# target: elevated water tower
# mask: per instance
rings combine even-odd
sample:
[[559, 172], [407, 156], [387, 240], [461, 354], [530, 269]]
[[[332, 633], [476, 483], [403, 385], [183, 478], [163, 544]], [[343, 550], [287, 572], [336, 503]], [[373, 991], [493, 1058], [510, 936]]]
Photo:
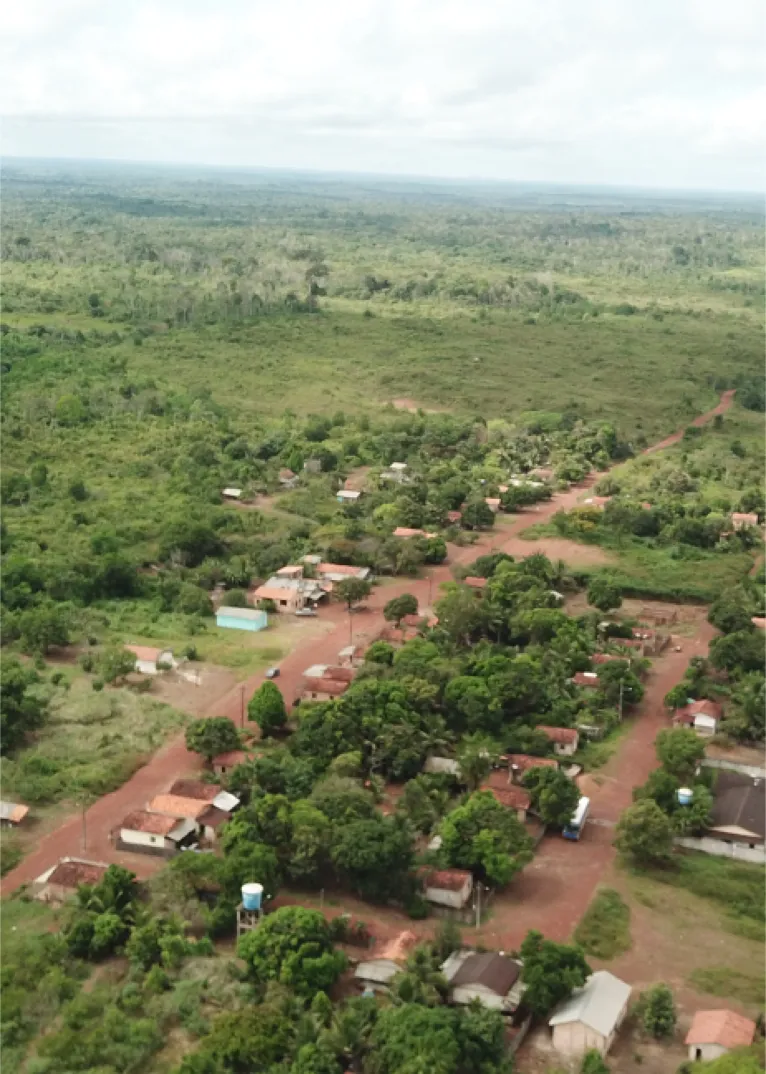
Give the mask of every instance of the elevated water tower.
[[243, 934], [252, 930], [258, 926], [262, 914], [263, 894], [263, 885], [253, 882], [243, 884], [241, 888], [241, 902], [237, 909], [237, 939]]

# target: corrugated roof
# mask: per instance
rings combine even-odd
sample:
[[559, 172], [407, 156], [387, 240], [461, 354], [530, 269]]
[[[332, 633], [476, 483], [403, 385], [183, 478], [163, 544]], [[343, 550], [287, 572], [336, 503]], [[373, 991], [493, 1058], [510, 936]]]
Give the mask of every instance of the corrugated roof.
[[234, 795], [227, 791], [220, 791], [213, 800], [212, 805], [218, 809], [227, 813], [230, 813], [240, 805], [240, 799]]
[[29, 812], [29, 807], [25, 805], [0, 801], [0, 820], [7, 821], [13, 823], [20, 823]]
[[723, 828], [738, 827], [756, 834], [762, 838], [766, 837], [766, 782], [762, 779], [755, 779], [743, 773], [722, 769], [717, 772], [710, 828]]
[[120, 825], [122, 829], [165, 836], [178, 824], [178, 817], [142, 810], [137, 810], [128, 814], [122, 821]]
[[605, 1037], [609, 1036], [617, 1026], [621, 1013], [631, 994], [631, 986], [607, 971], [602, 970], [592, 973], [582, 988], [576, 989], [568, 999], [558, 1005], [548, 1022], [551, 1027], [573, 1022], [580, 1022]]
[[453, 987], [462, 987], [472, 985], [482, 985], [499, 996], [506, 996], [520, 975], [521, 967], [516, 961], [496, 952], [472, 953], [464, 961], [450, 982]]
[[[222, 605], [217, 610], [216, 615], [220, 617], [226, 617], [247, 620], [261, 620], [264, 614], [261, 610], [250, 608], [245, 608]], [[256, 596], [260, 597], [264, 595], [260, 590], [256, 590]], [[281, 597], [284, 599], [284, 592]]]
[[747, 1046], [752, 1044], [757, 1025], [750, 1019], [727, 1009], [717, 1010], [699, 1011], [695, 1013], [690, 1029], [685, 1039], [685, 1045], [696, 1045], [715, 1044], [728, 1049]]

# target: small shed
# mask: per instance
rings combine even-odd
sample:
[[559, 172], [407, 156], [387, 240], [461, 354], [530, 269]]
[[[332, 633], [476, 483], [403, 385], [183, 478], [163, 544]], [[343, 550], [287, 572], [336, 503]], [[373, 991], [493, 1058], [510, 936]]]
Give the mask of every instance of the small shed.
[[287, 468], [279, 469], [278, 478], [280, 485], [284, 488], [293, 489], [298, 483], [298, 477], [293, 471]]
[[554, 753], [559, 756], [570, 756], [575, 753], [578, 747], [579, 739], [579, 735], [577, 730], [573, 728], [554, 727], [547, 725], [538, 725], [536, 729], [544, 734], [553, 745]]
[[236, 500], [240, 500], [242, 496], [242, 489], [235, 487], [227, 487], [222, 490], [222, 495], [225, 499]]
[[361, 492], [357, 490], [341, 489], [336, 494], [337, 501], [343, 505], [353, 504], [357, 502], [361, 496]]
[[723, 713], [721, 705], [708, 699], [700, 699], [689, 703], [685, 706], [676, 710], [673, 716], [673, 724], [677, 726], [685, 726], [690, 727], [701, 737], [711, 737], [716, 734], [718, 724], [722, 717]]
[[426, 758], [423, 771], [428, 774], [446, 774], [454, 776], [459, 779], [461, 772], [459, 763], [456, 759], [440, 756], [433, 755]]
[[4, 801], [0, 801], [0, 824], [4, 827], [15, 827], [23, 821], [29, 812], [29, 807], [25, 805]]
[[341, 649], [338, 654], [338, 665], [342, 667], [353, 667], [359, 662], [358, 659], [359, 650], [357, 646], [352, 644]]
[[558, 1005], [548, 1022], [552, 1030], [552, 1043], [556, 1050], [570, 1057], [582, 1057], [589, 1049], [595, 1049], [603, 1056], [607, 1055], [619, 1028], [627, 1013], [631, 990], [631, 986], [607, 971], [601, 970], [590, 975], [583, 986], [575, 990], [569, 998]]
[[341, 696], [347, 691], [351, 681], [343, 681], [323, 674], [323, 677], [307, 677], [304, 681], [304, 686], [301, 698], [308, 701], [329, 701]]
[[737, 530], [748, 527], [758, 527], [758, 515], [754, 513], [733, 512], [731, 516], [733, 528]]
[[212, 802], [218, 794], [220, 789], [215, 783], [207, 783], [201, 780], [183, 778], [174, 781], [168, 792], [171, 795], [179, 797], [195, 799]]
[[696, 1011], [685, 1040], [690, 1060], [713, 1060], [733, 1049], [751, 1045], [755, 1036], [756, 1026], [752, 1020], [727, 1009]]
[[177, 664], [174, 658], [172, 650], [133, 645], [128, 645], [124, 647], [136, 657], [136, 670], [144, 674], [151, 675], [157, 674], [166, 667], [175, 668]]
[[572, 677], [570, 681], [575, 685], [591, 689], [599, 689], [599, 684], [598, 673], [584, 671], [582, 672], [576, 672]]
[[485, 497], [485, 503], [493, 513], [498, 513], [501, 505], [501, 501], [500, 498], [492, 497]]
[[266, 612], [258, 609], [249, 608], [231, 607], [221, 605], [216, 612], [216, 623], [217, 627], [243, 630], [255, 632], [265, 629], [268, 625], [268, 617]]

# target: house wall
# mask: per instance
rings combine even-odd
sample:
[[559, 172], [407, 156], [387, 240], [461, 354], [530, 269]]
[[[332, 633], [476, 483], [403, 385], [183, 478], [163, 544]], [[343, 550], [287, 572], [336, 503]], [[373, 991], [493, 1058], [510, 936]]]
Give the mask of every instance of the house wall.
[[687, 848], [716, 856], [725, 857], [756, 864], [766, 864], [766, 847], [762, 844], [757, 844], [753, 847], [741, 842], [729, 842], [708, 836], [698, 838], [690, 837], [676, 838], [676, 843]]
[[553, 1027], [552, 1041], [555, 1049], [563, 1054], [571, 1056], [582, 1056], [588, 1049], [596, 1049], [601, 1055], [605, 1055], [611, 1041], [584, 1024], [580, 1022], [571, 1022]]
[[463, 887], [456, 891], [438, 888], [426, 887], [424, 893], [426, 900], [434, 903], [458, 910], [462, 908], [466, 903], [470, 895], [471, 885], [467, 880]]
[[559, 756], [571, 756], [577, 751], [577, 742], [572, 743], [554, 743], [554, 753]]
[[141, 852], [148, 850], [163, 853], [174, 849], [173, 845], [161, 835], [128, 829], [120, 829], [120, 844], [127, 850], [135, 850]]
[[717, 722], [714, 718], [700, 714], [695, 717], [694, 724], [694, 731], [701, 737], [712, 737], [716, 732]]
[[500, 996], [484, 986], [480, 985], [471, 985], [455, 988], [452, 993], [452, 1001], [456, 1004], [467, 1005], [477, 998], [483, 1007], [495, 1010], [503, 1010], [505, 997]]
[[157, 674], [156, 662], [153, 660], [136, 659], [136, 667], [138, 671], [144, 674], [151, 675]]
[[[700, 1045], [690, 1045], [688, 1048], [689, 1060], [710, 1060], [718, 1058], [726, 1053], [727, 1049], [720, 1045], [716, 1044], [704, 1044]], [[697, 1054], [698, 1050], [700, 1054]]]
[[266, 628], [268, 621], [266, 612], [262, 613], [263, 618], [251, 619], [245, 619], [227, 616], [222, 609], [216, 615], [216, 625], [220, 627], [250, 631], [255, 632]]

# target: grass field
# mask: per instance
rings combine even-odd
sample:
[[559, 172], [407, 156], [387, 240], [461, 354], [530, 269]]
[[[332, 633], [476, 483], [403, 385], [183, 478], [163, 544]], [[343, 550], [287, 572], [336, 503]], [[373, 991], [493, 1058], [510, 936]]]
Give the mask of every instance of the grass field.
[[602, 960], [608, 960], [630, 949], [631, 945], [630, 928], [630, 910], [618, 892], [609, 888], [601, 888], [596, 894], [574, 934], [575, 941], [582, 946], [586, 953]]

